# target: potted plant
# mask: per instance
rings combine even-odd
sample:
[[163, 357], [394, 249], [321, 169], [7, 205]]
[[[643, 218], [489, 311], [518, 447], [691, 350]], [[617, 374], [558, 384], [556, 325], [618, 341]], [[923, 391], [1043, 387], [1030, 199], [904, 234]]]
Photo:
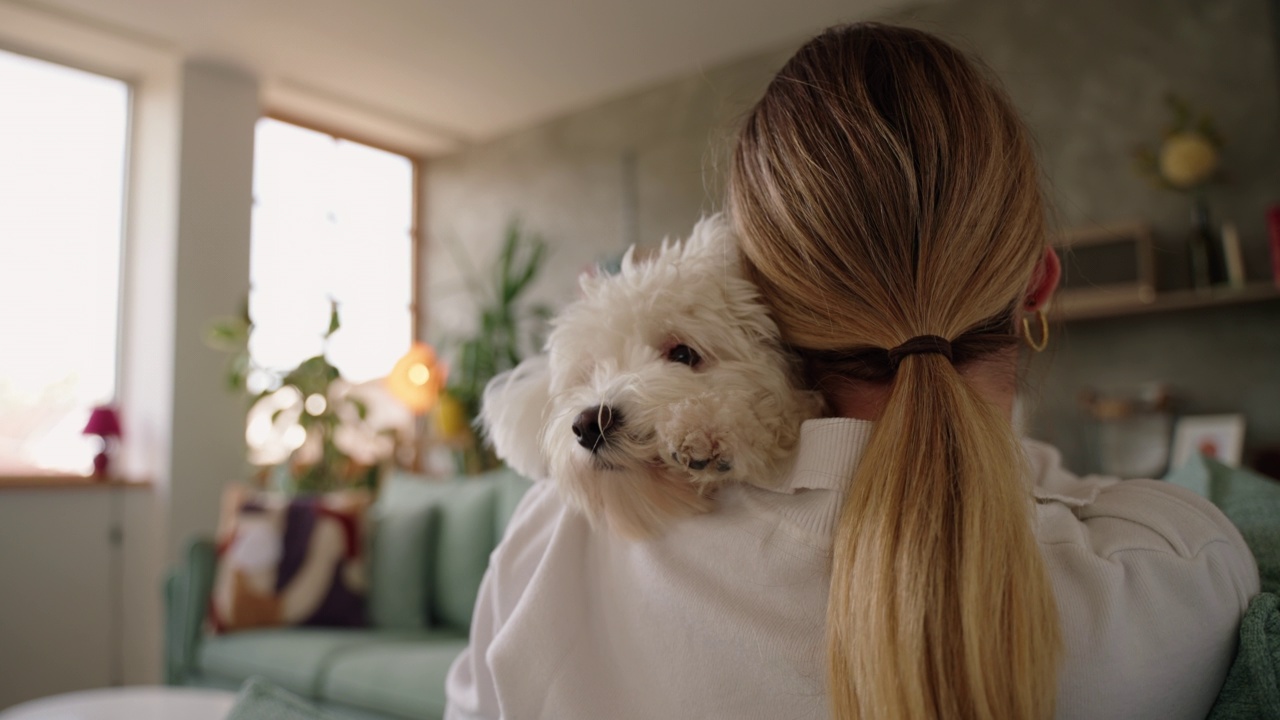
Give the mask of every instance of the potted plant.
[[527, 350], [541, 348], [543, 331], [552, 311], [545, 305], [525, 302], [526, 294], [537, 278], [546, 256], [547, 246], [542, 237], [524, 232], [517, 221], [511, 221], [490, 277], [467, 277], [467, 286], [477, 308], [477, 322], [473, 333], [443, 340], [438, 346], [451, 349], [453, 358], [447, 385], [435, 412], [435, 424], [438, 437], [454, 451], [456, 468], [460, 474], [474, 475], [499, 467], [501, 463], [476, 432], [475, 421], [479, 416], [484, 387], [495, 376], [518, 365]]
[[[219, 319], [210, 325], [206, 340], [211, 346], [230, 353], [225, 379], [229, 391], [244, 394], [249, 405], [246, 420], [246, 440], [251, 463], [262, 468], [260, 482], [290, 493], [320, 493], [340, 489], [375, 488], [384, 466], [393, 456], [399, 439], [395, 428], [371, 427], [369, 399], [362, 396], [361, 387], [346, 381], [322, 351], [286, 372], [274, 372], [255, 364], [247, 347], [254, 328], [245, 304], [240, 317]], [[341, 326], [336, 303], [331, 303], [329, 324], [324, 337], [326, 342]], [[254, 375], [267, 377], [267, 381], [255, 387]]]

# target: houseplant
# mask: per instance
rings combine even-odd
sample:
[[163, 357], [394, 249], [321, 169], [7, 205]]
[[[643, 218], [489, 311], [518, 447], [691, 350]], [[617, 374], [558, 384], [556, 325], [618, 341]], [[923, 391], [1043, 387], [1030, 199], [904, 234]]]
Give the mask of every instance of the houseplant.
[[507, 227], [497, 259], [488, 277], [477, 277], [475, 273], [466, 278], [468, 291], [476, 307], [476, 324], [472, 333], [444, 339], [438, 346], [448, 349], [452, 356], [449, 379], [436, 411], [436, 431], [442, 441], [454, 450], [455, 463], [459, 474], [474, 475], [499, 467], [501, 463], [476, 432], [475, 422], [479, 415], [484, 387], [495, 376], [518, 365], [528, 351], [541, 348], [543, 330], [551, 312], [546, 305], [526, 302], [527, 292], [536, 280], [546, 257], [547, 245], [539, 235], [526, 233], [514, 219]]
[[[230, 354], [225, 379], [228, 391], [244, 395], [247, 402], [246, 435], [250, 462], [263, 469], [259, 480], [290, 493], [309, 493], [360, 487], [374, 488], [386, 462], [393, 456], [399, 439], [394, 428], [371, 427], [369, 399], [362, 394], [361, 387], [343, 379], [340, 370], [330, 363], [324, 352], [306, 359], [289, 371], [276, 371], [256, 365], [247, 349], [254, 328], [246, 303], [239, 317], [218, 319], [209, 325], [207, 343]], [[342, 326], [336, 304], [331, 303], [329, 325], [323, 337], [326, 342]]]

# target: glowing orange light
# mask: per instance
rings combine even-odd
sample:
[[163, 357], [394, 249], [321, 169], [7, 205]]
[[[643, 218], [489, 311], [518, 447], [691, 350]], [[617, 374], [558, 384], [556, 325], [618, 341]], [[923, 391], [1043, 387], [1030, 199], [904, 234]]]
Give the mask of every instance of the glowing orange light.
[[421, 386], [426, 384], [430, 380], [431, 374], [430, 369], [424, 364], [419, 363], [414, 365], [409, 369], [408, 376], [409, 381], [415, 385]]
[[420, 342], [413, 344], [407, 353], [399, 359], [386, 379], [388, 390], [415, 414], [423, 414], [431, 410], [438, 400], [446, 375], [443, 366], [438, 363], [435, 353], [430, 346]]

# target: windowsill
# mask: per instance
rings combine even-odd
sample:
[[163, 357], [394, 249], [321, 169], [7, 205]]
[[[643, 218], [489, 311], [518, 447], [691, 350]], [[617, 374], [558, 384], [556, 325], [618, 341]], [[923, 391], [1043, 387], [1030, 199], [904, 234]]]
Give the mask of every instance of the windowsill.
[[73, 489], [146, 489], [151, 487], [150, 481], [115, 478], [100, 479], [91, 476], [71, 475], [0, 475], [0, 491], [11, 490], [35, 490], [52, 489], [56, 490]]

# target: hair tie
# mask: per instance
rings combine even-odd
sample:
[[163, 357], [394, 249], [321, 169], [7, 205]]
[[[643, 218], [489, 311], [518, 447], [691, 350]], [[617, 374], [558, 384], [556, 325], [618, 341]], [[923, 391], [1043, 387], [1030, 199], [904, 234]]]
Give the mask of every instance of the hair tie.
[[914, 337], [887, 351], [890, 364], [896, 370], [902, 359], [906, 356], [920, 354], [940, 354], [945, 356], [949, 362], [953, 359], [951, 342], [942, 337], [934, 335], [923, 335]]

